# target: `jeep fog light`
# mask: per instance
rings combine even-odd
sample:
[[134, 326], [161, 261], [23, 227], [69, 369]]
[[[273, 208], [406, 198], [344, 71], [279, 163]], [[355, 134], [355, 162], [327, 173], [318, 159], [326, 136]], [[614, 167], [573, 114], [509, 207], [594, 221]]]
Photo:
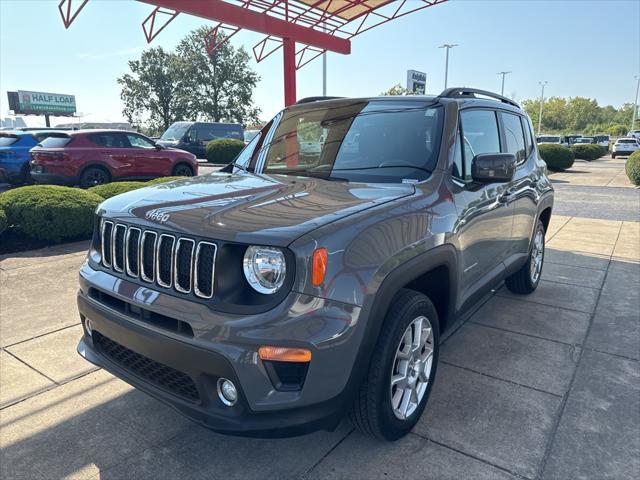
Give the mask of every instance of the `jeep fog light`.
[[237, 401], [238, 397], [237, 390], [234, 384], [229, 380], [225, 378], [219, 378], [217, 384], [217, 389], [218, 395], [223, 404], [227, 406], [233, 406]]
[[244, 276], [253, 289], [262, 294], [271, 294], [280, 289], [284, 282], [286, 274], [286, 264], [284, 253], [279, 249], [271, 247], [250, 246], [245, 253], [243, 261]]

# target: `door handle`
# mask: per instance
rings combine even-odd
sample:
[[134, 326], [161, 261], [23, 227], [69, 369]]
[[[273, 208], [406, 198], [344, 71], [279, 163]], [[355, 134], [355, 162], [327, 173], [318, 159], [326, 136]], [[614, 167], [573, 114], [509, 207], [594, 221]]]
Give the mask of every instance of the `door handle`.
[[498, 201], [501, 203], [507, 204], [511, 202], [513, 199], [515, 195], [515, 190], [513, 189], [509, 189], [501, 194], [498, 198]]

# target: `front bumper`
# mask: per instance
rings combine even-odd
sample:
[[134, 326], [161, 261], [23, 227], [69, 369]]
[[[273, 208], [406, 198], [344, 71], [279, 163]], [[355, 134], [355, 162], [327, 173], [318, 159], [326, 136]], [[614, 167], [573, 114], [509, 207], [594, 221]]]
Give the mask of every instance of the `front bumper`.
[[[77, 351], [86, 359], [171, 406], [194, 421], [219, 432], [249, 436], [270, 437], [297, 435], [320, 429], [332, 429], [338, 424], [351, 398], [352, 386], [349, 381], [358, 349], [363, 322], [358, 322], [359, 308], [293, 293], [273, 312], [239, 318], [221, 317], [203, 305], [197, 305], [123, 281], [85, 264], [81, 270], [81, 288], [77, 298], [83, 325], [89, 318], [93, 335], [84, 334]], [[259, 345], [278, 345], [303, 346], [312, 350], [313, 355], [302, 389], [298, 391], [280, 391], [275, 388], [263, 363], [256, 354]], [[97, 288], [138, 307], [153, 310], [164, 315], [177, 314], [193, 328], [194, 338], [186, 338], [140, 322], [101, 303], [88, 293], [90, 288]], [[117, 344], [124, 355], [137, 356], [133, 361], [149, 362], [144, 368], [179, 374], [198, 391], [195, 397], [182, 395], [140, 374], [107, 354], [104, 348], [104, 338]], [[225, 406], [218, 398], [216, 384], [220, 377], [229, 378], [238, 387], [239, 401], [232, 407]]]

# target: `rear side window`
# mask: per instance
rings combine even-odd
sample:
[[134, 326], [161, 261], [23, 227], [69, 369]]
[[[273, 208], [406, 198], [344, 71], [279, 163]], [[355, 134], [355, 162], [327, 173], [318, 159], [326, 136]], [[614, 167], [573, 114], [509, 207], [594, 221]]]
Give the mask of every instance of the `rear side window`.
[[13, 144], [18, 141], [18, 136], [16, 135], [9, 135], [3, 134], [5, 135], [0, 135], [0, 147], [4, 147], [9, 146]]
[[63, 148], [73, 139], [69, 136], [51, 136], [46, 138], [40, 142], [40, 145], [45, 148]]
[[[530, 155], [533, 149], [533, 139], [530, 124], [528, 118], [521, 117], [522, 125], [525, 135], [526, 149], [526, 153], [527, 157]], [[562, 139], [565, 140], [567, 139]]]
[[466, 110], [461, 112], [461, 123], [464, 158], [464, 178], [471, 178], [471, 162], [474, 157], [479, 154], [490, 153], [500, 153], [500, 140], [496, 114], [493, 110]]
[[506, 143], [505, 148], [506, 153], [511, 153], [515, 155], [518, 163], [522, 163], [526, 158], [525, 150], [526, 151], [523, 128], [521, 121], [519, 116], [503, 112], [501, 114], [503, 122]]
[[112, 148], [129, 148], [130, 144], [124, 135], [117, 133], [97, 133], [89, 135], [89, 139], [93, 142], [101, 146]]

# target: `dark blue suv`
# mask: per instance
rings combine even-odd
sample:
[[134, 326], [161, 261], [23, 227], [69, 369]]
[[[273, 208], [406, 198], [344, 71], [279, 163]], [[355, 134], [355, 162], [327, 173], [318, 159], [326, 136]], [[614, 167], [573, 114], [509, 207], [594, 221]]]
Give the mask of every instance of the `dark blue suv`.
[[61, 132], [47, 130], [45, 131], [16, 131], [0, 132], [0, 170], [4, 170], [4, 175], [9, 183], [14, 185], [18, 185], [30, 182], [31, 178], [29, 172], [30, 150], [43, 140], [49, 137], [61, 134]]

